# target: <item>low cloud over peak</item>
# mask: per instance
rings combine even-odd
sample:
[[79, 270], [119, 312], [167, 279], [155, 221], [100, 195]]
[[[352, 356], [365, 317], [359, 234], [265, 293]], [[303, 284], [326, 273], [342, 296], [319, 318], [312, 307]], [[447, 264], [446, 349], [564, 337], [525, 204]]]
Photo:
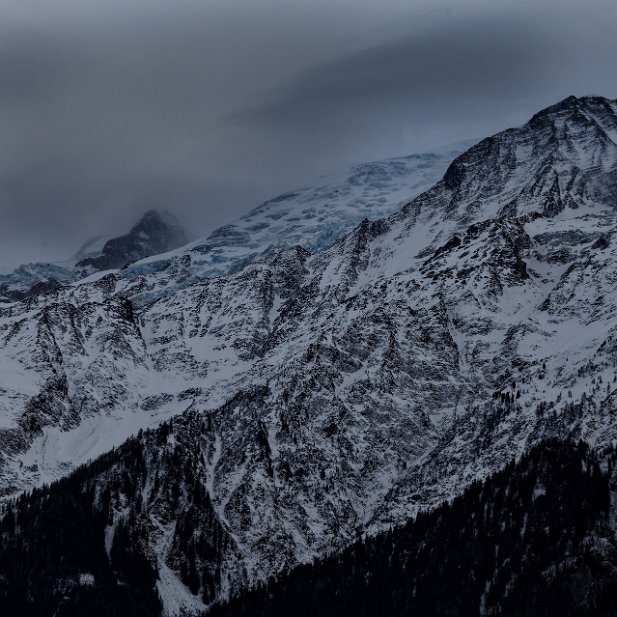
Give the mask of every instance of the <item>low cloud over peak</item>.
[[485, 2], [370, 2], [343, 0], [337, 3], [271, 0], [151, 2], [141, 0], [94, 2], [26, 0], [23, 4], [0, 0], [0, 217], [0, 270], [34, 259], [57, 259], [71, 255], [88, 236], [123, 232], [147, 208], [171, 209], [188, 227], [206, 232], [248, 210], [260, 201], [343, 164], [426, 149], [470, 137], [478, 137], [524, 121], [538, 109], [570, 94], [617, 95], [617, 79], [612, 65], [617, 49], [613, 34], [617, 11], [613, 2], [598, 0], [582, 5], [566, 1], [489, 3]]

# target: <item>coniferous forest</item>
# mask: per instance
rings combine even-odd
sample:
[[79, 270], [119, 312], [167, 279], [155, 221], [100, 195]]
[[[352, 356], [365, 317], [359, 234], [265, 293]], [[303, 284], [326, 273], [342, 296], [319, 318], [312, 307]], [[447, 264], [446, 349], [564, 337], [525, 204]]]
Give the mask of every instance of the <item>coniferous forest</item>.
[[361, 540], [340, 554], [299, 568], [294, 572], [208, 613], [214, 617], [373, 617], [433, 616], [458, 617], [479, 615], [502, 616], [617, 616], [617, 545], [609, 525], [611, 456], [602, 464], [585, 444], [574, 445], [550, 440], [483, 483], [475, 483], [459, 497], [428, 514], [421, 514], [403, 527]]
[[[429, 513], [422, 513], [405, 525], [374, 536], [362, 538], [342, 552], [299, 568], [224, 604], [212, 606], [208, 614], [217, 617], [393, 617], [413, 615], [461, 616], [470, 615], [512, 616], [593, 615], [617, 615], [617, 545], [609, 524], [614, 453], [597, 454], [586, 445], [548, 440], [483, 483], [474, 483], [459, 497]], [[156, 569], [146, 544], [148, 507], [141, 496], [146, 468], [144, 443], [138, 438], [59, 482], [7, 503], [1, 523], [0, 568], [0, 602], [7, 617], [34, 615], [149, 616], [162, 613], [156, 586]], [[207, 589], [217, 582], [215, 565], [226, 539], [216, 523], [196, 534], [196, 521], [205, 518], [210, 507], [206, 496], [197, 491], [175, 523], [175, 543], [182, 556], [177, 566], [188, 588], [207, 599]], [[170, 502], [191, 473], [189, 464], [174, 483], [159, 480], [161, 494]], [[110, 510], [122, 502], [126, 522], [116, 527], [111, 544], [105, 539]], [[104, 485], [94, 479], [105, 470], [110, 481]]]

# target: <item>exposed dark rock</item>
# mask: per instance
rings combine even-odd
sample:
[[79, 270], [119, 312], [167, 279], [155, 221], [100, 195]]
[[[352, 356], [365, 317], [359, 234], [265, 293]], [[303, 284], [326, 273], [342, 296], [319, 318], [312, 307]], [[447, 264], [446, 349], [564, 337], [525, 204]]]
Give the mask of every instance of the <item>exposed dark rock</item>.
[[153, 255], [169, 251], [187, 243], [187, 239], [184, 231], [177, 220], [168, 214], [162, 215], [154, 210], [149, 210], [133, 228], [126, 235], [108, 240], [104, 246], [101, 255], [83, 259], [76, 264], [76, 268], [99, 270], [103, 270], [120, 268], [129, 263]]

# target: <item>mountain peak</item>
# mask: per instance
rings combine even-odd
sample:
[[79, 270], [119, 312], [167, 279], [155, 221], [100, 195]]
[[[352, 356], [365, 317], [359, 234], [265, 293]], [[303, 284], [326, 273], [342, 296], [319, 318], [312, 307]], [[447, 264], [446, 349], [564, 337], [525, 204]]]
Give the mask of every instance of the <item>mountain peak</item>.
[[128, 235], [135, 234], [144, 233], [149, 235], [152, 234], [156, 235], [167, 230], [183, 230], [179, 221], [174, 215], [167, 211], [160, 212], [154, 208], [146, 211], [138, 221], [131, 229]]
[[145, 223], [152, 222], [169, 226], [181, 226], [180, 222], [177, 217], [167, 210], [160, 212], [155, 209], [148, 209], [142, 216], [135, 226]]
[[119, 268], [129, 263], [152, 255], [169, 251], [187, 243], [187, 238], [183, 228], [177, 218], [167, 211], [160, 213], [153, 208], [145, 212], [140, 219], [131, 229], [128, 234], [111, 239], [106, 242], [100, 254], [83, 259], [75, 265], [79, 268], [101, 270]]
[[599, 211], [614, 207], [616, 194], [614, 181], [617, 177], [617, 101], [597, 96], [578, 97], [571, 96], [535, 114], [524, 126], [506, 130], [482, 141], [454, 160], [446, 172], [441, 189], [445, 188], [447, 195], [441, 197], [441, 201], [449, 204], [448, 215], [457, 218], [489, 217], [499, 215], [530, 215], [555, 216], [565, 209], [590, 208]]
[[562, 100], [543, 109], [536, 113], [530, 121], [530, 123], [559, 114], [573, 114], [580, 111], [584, 111], [594, 113], [602, 113], [602, 111], [609, 113], [615, 113], [616, 99], [610, 99], [606, 97], [594, 95], [590, 95], [578, 97], [571, 95]]

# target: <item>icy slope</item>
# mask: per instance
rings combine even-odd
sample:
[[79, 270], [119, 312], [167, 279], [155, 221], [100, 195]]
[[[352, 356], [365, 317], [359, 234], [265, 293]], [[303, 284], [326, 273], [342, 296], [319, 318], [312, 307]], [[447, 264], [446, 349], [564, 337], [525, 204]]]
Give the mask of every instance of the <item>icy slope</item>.
[[49, 285], [61, 285], [75, 280], [75, 273], [72, 268], [60, 265], [44, 263], [32, 263], [19, 266], [12, 273], [0, 275], [0, 302], [10, 302], [22, 299], [30, 295], [34, 288], [32, 295], [36, 295], [36, 286]]
[[283, 194], [262, 204], [238, 220], [215, 231], [209, 237], [167, 254], [154, 256], [131, 265], [120, 273], [129, 285], [135, 277], [138, 284], [131, 287], [130, 295], [138, 303], [150, 302], [164, 294], [208, 278], [234, 273], [269, 251], [299, 245], [313, 253], [326, 250], [364, 219], [376, 220], [395, 212], [405, 203], [434, 184], [443, 174], [451, 161], [474, 142], [460, 142], [434, 153], [418, 154], [357, 165], [319, 179], [314, 186]]

